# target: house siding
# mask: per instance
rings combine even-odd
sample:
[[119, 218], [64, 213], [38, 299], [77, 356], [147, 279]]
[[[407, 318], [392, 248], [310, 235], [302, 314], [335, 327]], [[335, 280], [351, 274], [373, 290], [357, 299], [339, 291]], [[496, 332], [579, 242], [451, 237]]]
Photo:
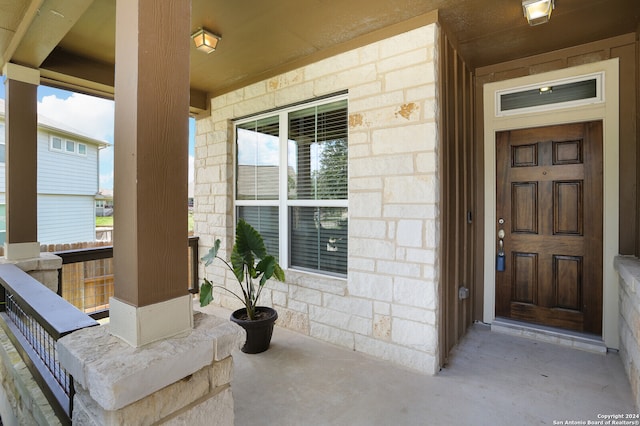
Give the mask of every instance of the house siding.
[[[84, 242], [95, 241], [95, 195], [98, 190], [98, 146], [81, 139], [76, 139], [40, 129], [37, 134], [37, 159], [38, 163], [37, 178], [38, 202], [38, 241], [43, 244]], [[86, 145], [86, 156], [49, 150], [51, 134]], [[6, 204], [5, 181], [5, 171], [6, 165], [3, 161], [0, 165], [0, 204]], [[5, 136], [3, 131], [0, 135], [0, 143], [4, 143]]]
[[4, 204], [5, 202], [5, 191], [4, 193], [6, 186], [6, 170], [5, 163], [0, 163], [0, 199], [1, 199], [0, 203]]
[[[50, 151], [49, 146], [49, 132], [38, 131], [38, 194], [60, 194], [89, 195], [94, 196], [98, 190], [98, 146], [74, 139], [85, 144], [87, 148], [86, 155], [69, 154], [64, 152]], [[72, 138], [59, 136], [64, 139], [75, 140]]]
[[95, 202], [93, 196], [62, 195], [54, 195], [38, 194], [38, 241], [43, 244], [86, 242], [95, 240]]
[[[234, 144], [232, 119], [337, 92], [347, 90], [349, 102], [349, 213], [348, 272], [346, 280], [288, 270], [286, 283], [272, 282], [263, 294], [262, 304], [273, 305], [280, 313], [278, 324], [326, 341], [432, 374], [437, 371], [439, 351], [437, 325], [438, 310], [439, 206], [437, 95], [436, 83], [438, 26], [431, 24], [321, 61], [212, 99], [211, 117], [197, 120], [194, 230], [200, 236], [201, 250], [208, 250], [216, 237], [223, 240], [222, 249], [230, 248], [233, 242]], [[224, 282], [227, 271], [218, 265], [207, 268], [206, 273], [210, 279]], [[215, 297], [216, 303], [232, 308], [238, 307], [237, 301], [220, 292]], [[233, 289], [232, 277], [227, 276], [227, 285]]]

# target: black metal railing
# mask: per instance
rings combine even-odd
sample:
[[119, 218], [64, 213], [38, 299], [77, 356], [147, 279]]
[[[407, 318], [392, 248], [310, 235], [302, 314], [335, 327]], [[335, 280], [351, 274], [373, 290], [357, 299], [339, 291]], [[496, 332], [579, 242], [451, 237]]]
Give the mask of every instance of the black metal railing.
[[25, 363], [61, 421], [70, 424], [72, 415], [74, 390], [73, 380], [59, 363], [56, 347], [57, 340], [68, 334], [81, 329], [98, 325], [97, 322], [51, 291], [15, 265], [0, 265], [0, 316], [2, 320], [0, 324], [18, 350]]
[[[87, 248], [53, 252], [62, 258], [63, 267], [59, 270], [58, 281], [58, 294], [78, 308], [95, 319], [101, 319], [109, 316], [108, 301], [113, 294], [113, 246], [102, 246], [104, 247]], [[198, 245], [199, 239], [196, 235], [189, 238], [189, 251], [188, 258], [189, 264], [188, 289], [189, 293], [195, 294], [199, 292], [198, 275]]]

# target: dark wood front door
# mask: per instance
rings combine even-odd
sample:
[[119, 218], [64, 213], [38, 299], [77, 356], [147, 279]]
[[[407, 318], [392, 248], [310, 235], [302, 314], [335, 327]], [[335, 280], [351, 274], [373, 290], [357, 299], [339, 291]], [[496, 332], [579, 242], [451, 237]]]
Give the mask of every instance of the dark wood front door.
[[[504, 271], [496, 270], [496, 316], [601, 335], [602, 329], [602, 237], [603, 233], [602, 134], [602, 123], [599, 121], [499, 132], [496, 139], [497, 183], [497, 217], [496, 236], [504, 229]], [[496, 240], [496, 250], [499, 251], [500, 242]]]

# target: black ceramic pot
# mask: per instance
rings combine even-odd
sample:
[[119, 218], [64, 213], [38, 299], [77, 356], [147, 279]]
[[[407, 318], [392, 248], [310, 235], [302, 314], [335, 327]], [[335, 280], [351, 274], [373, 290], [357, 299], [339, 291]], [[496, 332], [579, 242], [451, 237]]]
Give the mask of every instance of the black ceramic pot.
[[242, 308], [233, 312], [230, 318], [231, 320], [245, 329], [246, 333], [246, 341], [244, 345], [241, 349], [243, 353], [254, 354], [264, 352], [269, 348], [275, 322], [278, 317], [277, 311], [268, 307], [256, 307], [256, 313], [258, 317], [255, 321], [246, 319], [246, 309]]

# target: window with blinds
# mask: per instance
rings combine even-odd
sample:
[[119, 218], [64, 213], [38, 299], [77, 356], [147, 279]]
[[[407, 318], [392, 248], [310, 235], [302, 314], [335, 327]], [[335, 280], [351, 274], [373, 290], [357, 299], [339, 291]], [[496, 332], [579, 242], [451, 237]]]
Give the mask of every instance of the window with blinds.
[[348, 198], [348, 113], [346, 96], [287, 109], [256, 118], [236, 123], [236, 210], [238, 219], [243, 218], [261, 233], [271, 254], [278, 255], [280, 264], [292, 268], [341, 276], [347, 275]]

